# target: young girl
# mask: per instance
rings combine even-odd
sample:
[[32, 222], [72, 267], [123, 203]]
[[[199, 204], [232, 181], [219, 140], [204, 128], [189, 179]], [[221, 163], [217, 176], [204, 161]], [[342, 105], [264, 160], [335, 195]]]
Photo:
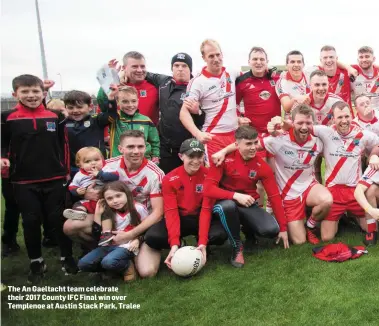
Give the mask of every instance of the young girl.
[[[69, 190], [74, 197], [79, 197], [84, 195], [87, 187], [91, 186], [95, 187], [102, 187], [104, 182], [106, 182], [118, 180], [119, 176], [117, 174], [104, 172], [102, 170], [104, 163], [104, 159], [102, 154], [98, 148], [92, 147], [84, 147], [78, 151], [75, 158], [76, 164], [80, 169], [75, 175], [72, 182], [69, 186]], [[72, 209], [66, 209], [63, 214], [66, 219], [83, 220], [87, 217], [87, 213], [91, 214], [95, 214], [96, 201], [86, 200], [80, 200], [74, 204]], [[104, 229], [110, 229], [112, 224], [107, 224]]]
[[[100, 224], [102, 220], [109, 220], [112, 222], [114, 231], [119, 231], [128, 232], [140, 223], [140, 221], [148, 216], [148, 211], [144, 205], [134, 202], [132, 194], [126, 185], [120, 181], [115, 181], [106, 184], [103, 188], [101, 194], [103, 198], [97, 202], [94, 219], [94, 222]], [[107, 246], [99, 247], [93, 250], [81, 259], [78, 264], [79, 269], [83, 271], [92, 272], [99, 271], [101, 266], [104, 270], [109, 270], [117, 272], [124, 272], [124, 279], [127, 280], [130, 278], [130, 270], [129, 265], [134, 270], [132, 259], [133, 256], [138, 254], [138, 249], [141, 241], [137, 238], [123, 244], [116, 244], [112, 243]]]

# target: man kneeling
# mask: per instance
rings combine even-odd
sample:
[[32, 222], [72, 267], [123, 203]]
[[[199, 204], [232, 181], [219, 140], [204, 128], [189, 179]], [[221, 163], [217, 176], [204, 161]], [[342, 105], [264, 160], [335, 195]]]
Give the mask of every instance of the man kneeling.
[[[256, 155], [259, 140], [257, 132], [254, 128], [247, 126], [240, 126], [235, 133], [237, 151], [226, 156], [224, 162], [218, 166], [211, 167], [205, 183], [205, 194], [211, 198], [219, 200], [214, 207], [213, 212], [218, 215], [225, 229], [232, 247], [231, 265], [239, 268], [244, 265], [243, 248], [240, 237], [240, 224], [242, 224], [249, 234], [256, 234], [263, 237], [273, 238], [278, 236], [278, 240], [282, 239], [286, 249], [288, 245], [287, 226], [280, 193], [275, 181], [274, 175], [269, 165], [261, 158]], [[256, 185], [257, 181], [261, 181], [270, 200], [277, 222], [274, 217], [258, 206], [256, 202], [259, 197]]]
[[206, 245], [221, 245], [226, 241], [227, 237], [222, 225], [218, 219], [212, 219], [212, 211], [215, 200], [205, 197], [203, 201], [203, 184], [209, 170], [203, 166], [204, 160], [204, 145], [195, 139], [191, 138], [184, 141], [180, 147], [179, 156], [183, 163], [183, 165], [173, 170], [163, 178], [162, 187], [165, 219], [154, 225], [148, 230], [145, 236], [145, 240], [149, 247], [159, 250], [167, 248], [171, 248], [170, 252], [165, 261], [168, 267], [171, 268], [171, 260], [180, 245], [180, 238], [190, 235], [194, 235], [198, 237], [198, 249], [202, 251], [205, 263], [206, 257]]

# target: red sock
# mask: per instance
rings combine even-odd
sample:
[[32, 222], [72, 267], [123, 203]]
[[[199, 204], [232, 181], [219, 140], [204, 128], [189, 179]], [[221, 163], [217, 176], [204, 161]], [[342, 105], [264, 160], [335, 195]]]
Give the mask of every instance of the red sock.
[[306, 223], [307, 227], [311, 228], [315, 228], [317, 224], [317, 220], [316, 220], [311, 216], [310, 216]]
[[375, 219], [371, 219], [367, 220], [367, 227], [368, 233], [375, 232], [377, 231], [377, 224]]

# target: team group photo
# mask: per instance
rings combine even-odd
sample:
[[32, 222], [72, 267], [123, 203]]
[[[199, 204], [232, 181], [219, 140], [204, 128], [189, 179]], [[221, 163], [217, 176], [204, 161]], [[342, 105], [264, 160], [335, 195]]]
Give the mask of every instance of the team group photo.
[[[115, 17], [125, 17], [125, 34], [110, 20], [98, 21], [101, 11], [110, 12], [107, 6], [97, 1], [81, 9], [95, 14], [74, 26], [64, 23], [76, 20], [79, 11], [61, 20], [68, 32], [76, 28], [80, 35], [61, 34], [63, 44], [72, 37], [72, 49], [55, 48], [51, 32], [60, 26], [52, 17], [45, 18], [55, 1], [42, 0], [31, 3], [19, 0], [22, 10], [14, 4], [4, 4], [5, 27], [16, 17], [26, 17], [35, 28], [24, 44], [2, 50], [1, 173], [2, 204], [1, 279], [2, 318], [5, 325], [65, 324], [86, 325], [114, 320], [114, 324], [181, 325], [378, 325], [379, 288], [376, 275], [379, 266], [378, 233], [379, 207], [379, 63], [376, 59], [379, 46], [375, 33], [355, 39], [339, 35], [337, 30], [311, 39], [317, 28], [313, 25], [303, 40], [277, 34], [272, 44], [269, 26], [266, 36], [236, 36], [240, 45], [233, 50], [233, 38], [212, 27], [190, 27], [189, 19], [194, 11], [203, 9], [196, 0], [186, 14], [173, 9], [188, 6], [171, 1], [160, 4], [145, 0], [147, 18], [131, 17], [131, 12], [144, 5], [117, 3], [128, 14], [114, 13]], [[92, 49], [88, 65], [75, 44], [94, 21], [103, 29]], [[284, 27], [297, 26], [288, 4], [279, 5], [284, 11], [262, 21]], [[236, 22], [225, 22], [227, 7], [214, 9], [206, 2], [210, 22], [217, 22], [238, 29]], [[155, 16], [156, 32], [143, 33], [150, 25], [142, 26], [154, 12], [173, 14], [166, 23]], [[355, 13], [336, 0], [333, 6], [341, 11], [336, 20], [344, 21]], [[35, 52], [34, 65], [12, 63], [27, 58], [27, 46]], [[177, 42], [159, 34], [176, 30], [172, 36], [194, 34]], [[62, 12], [73, 12], [75, 5], [71, 1], [57, 5]], [[54, 74], [56, 57], [71, 65]], [[231, 14], [244, 9], [237, 3]], [[241, 12], [239, 19], [253, 19]], [[50, 50], [53, 63], [48, 74]], [[314, 24], [322, 15], [314, 12]], [[246, 4], [257, 11], [258, 3]], [[325, 21], [318, 21], [319, 26], [331, 25]], [[372, 1], [373, 16], [378, 4]], [[139, 29], [139, 36], [128, 34]], [[13, 33], [22, 39], [16, 27]], [[9, 37], [2, 44], [11, 45]], [[186, 16], [188, 24], [180, 26]], [[310, 7], [322, 6], [312, 2]]]

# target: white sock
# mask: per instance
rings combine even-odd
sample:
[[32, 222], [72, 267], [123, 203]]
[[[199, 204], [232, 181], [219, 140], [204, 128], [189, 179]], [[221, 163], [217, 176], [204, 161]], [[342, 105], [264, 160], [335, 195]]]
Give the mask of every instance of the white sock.
[[37, 261], [41, 263], [44, 261], [42, 257], [36, 259], [32, 259], [30, 260], [31, 262], [32, 263]]

